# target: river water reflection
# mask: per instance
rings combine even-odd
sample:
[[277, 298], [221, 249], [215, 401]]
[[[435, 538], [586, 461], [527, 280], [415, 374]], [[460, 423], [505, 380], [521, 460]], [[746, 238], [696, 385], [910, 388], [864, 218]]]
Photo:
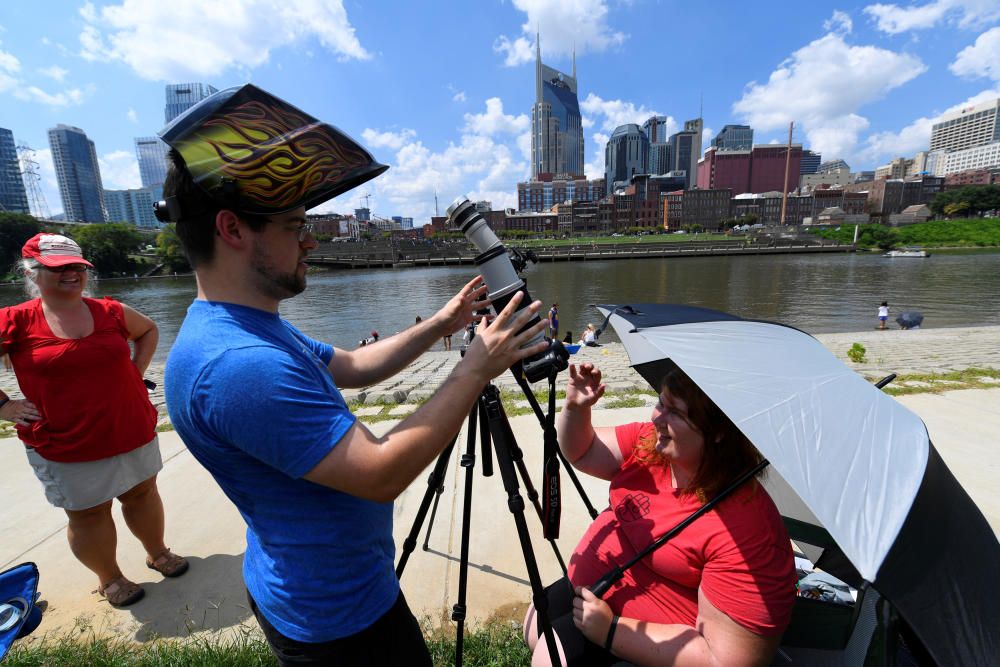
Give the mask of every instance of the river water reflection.
[[[723, 310], [745, 317], [778, 321], [814, 333], [858, 331], [875, 327], [877, 304], [887, 299], [893, 316], [904, 310], [921, 310], [925, 316], [924, 327], [1000, 325], [1000, 252], [964, 253], [937, 253], [927, 259], [884, 258], [877, 254], [811, 255], [681, 258], [536, 264], [525, 272], [532, 296], [544, 300], [546, 310], [553, 301], [560, 304], [561, 333], [571, 330], [575, 337], [588, 322], [599, 323], [600, 314], [588, 304], [642, 302], [684, 303]], [[348, 349], [375, 329], [384, 337], [413, 324], [415, 316], [429, 317], [473, 275], [472, 267], [427, 268], [338, 271], [315, 271], [309, 275], [309, 287], [302, 295], [282, 303], [281, 314], [309, 335]], [[161, 340], [155, 361], [164, 361], [196, 288], [193, 278], [103, 281], [94, 292], [119, 299], [152, 317], [160, 327]], [[18, 286], [0, 286], [0, 305], [16, 304], [24, 298]]]

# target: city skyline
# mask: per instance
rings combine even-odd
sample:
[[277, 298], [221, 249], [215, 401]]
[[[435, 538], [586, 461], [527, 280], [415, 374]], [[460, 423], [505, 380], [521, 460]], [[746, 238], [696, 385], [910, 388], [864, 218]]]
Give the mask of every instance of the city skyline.
[[[703, 150], [727, 123], [753, 126], [755, 143], [785, 142], [789, 120], [796, 122], [794, 142], [821, 153], [824, 161], [843, 158], [856, 170], [871, 169], [928, 148], [932, 123], [948, 111], [1000, 97], [1000, 7], [987, 3], [940, 0], [907, 6], [861, 2], [818, 7], [779, 2], [765, 8], [727, 5], [721, 22], [718, 8], [652, 2], [524, 0], [472, 6], [441, 2], [425, 8], [396, 3], [390, 12], [353, 4], [298, 5], [284, 12], [282, 3], [260, 0], [244, 4], [249, 22], [235, 15], [204, 17], [196, 3], [180, 0], [167, 6], [133, 0], [125, 12], [122, 2], [63, 2], [0, 11], [0, 124], [38, 152], [44, 194], [53, 213], [61, 209], [46, 131], [60, 123], [80, 127], [95, 143], [106, 189], [133, 189], [141, 186], [134, 141], [162, 129], [165, 85], [198, 81], [221, 89], [252, 81], [351, 134], [392, 167], [387, 174], [319, 209], [347, 213], [358, 207], [362, 196], [370, 193], [372, 209], [383, 216], [401, 215], [423, 221], [433, 214], [435, 191], [443, 205], [460, 195], [493, 201], [496, 206], [516, 206], [516, 184], [530, 176], [530, 119], [534, 95], [535, 32], [540, 30], [542, 61], [559, 71], [571, 71], [575, 48], [588, 179], [603, 175], [605, 143], [615, 127], [662, 114], [672, 135], [704, 107]], [[671, 50], [661, 49], [664, 20], [671, 26]], [[456, 40], [471, 25], [479, 26], [474, 39]]]

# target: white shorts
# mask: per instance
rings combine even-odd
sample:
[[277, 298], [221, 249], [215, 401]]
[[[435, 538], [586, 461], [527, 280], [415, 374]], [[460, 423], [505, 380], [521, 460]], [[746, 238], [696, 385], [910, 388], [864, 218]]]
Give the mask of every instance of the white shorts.
[[156, 474], [163, 467], [158, 442], [158, 436], [154, 436], [152, 441], [134, 450], [108, 458], [84, 462], [57, 462], [44, 459], [32, 447], [26, 447], [27, 458], [36, 476], [42, 484], [47, 499], [53, 506], [73, 511], [89, 509], [121, 495]]

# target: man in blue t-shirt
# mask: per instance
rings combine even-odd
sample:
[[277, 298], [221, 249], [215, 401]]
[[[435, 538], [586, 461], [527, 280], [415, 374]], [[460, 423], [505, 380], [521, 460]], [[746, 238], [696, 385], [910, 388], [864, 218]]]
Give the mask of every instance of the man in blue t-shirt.
[[[464, 328], [487, 303], [480, 278], [474, 279], [433, 316], [377, 344], [347, 352], [309, 338], [278, 316], [279, 303], [306, 289], [306, 256], [318, 245], [305, 218], [305, 208], [357, 184], [364, 160], [342, 171], [348, 185], [334, 178], [335, 188], [318, 179], [281, 181], [284, 171], [254, 172], [268, 167], [270, 145], [239, 146], [240, 138], [263, 136], [302, 112], [290, 107], [268, 115], [280, 101], [248, 85], [221, 101], [211, 96], [161, 134], [171, 146], [171, 164], [158, 214], [177, 223], [177, 233], [197, 277], [198, 291], [170, 353], [165, 378], [167, 405], [173, 424], [193, 455], [208, 469], [248, 523], [243, 572], [251, 608], [280, 664], [430, 665], [430, 658], [419, 627], [407, 606], [393, 569], [392, 502], [454, 438], [484, 385], [519, 360], [541, 351], [545, 343], [521, 348], [544, 327], [542, 321], [518, 334], [540, 307], [538, 301], [517, 313], [522, 294], [516, 295], [490, 326], [482, 329], [435, 396], [383, 437], [376, 437], [350, 413], [338, 388], [370, 386], [399, 372], [443, 336]], [[293, 150], [278, 141], [281, 168], [287, 170], [292, 152], [305, 160], [303, 173], [328, 168], [333, 155], [346, 161], [368, 153], [328, 125], [307, 124], [308, 147], [325, 142], [340, 152]], [[227, 124], [251, 123], [261, 117], [268, 122], [239, 132], [205, 150], [203, 137]], [[292, 142], [300, 128], [279, 127], [282, 141]], [[210, 163], [218, 152], [225, 164]]]

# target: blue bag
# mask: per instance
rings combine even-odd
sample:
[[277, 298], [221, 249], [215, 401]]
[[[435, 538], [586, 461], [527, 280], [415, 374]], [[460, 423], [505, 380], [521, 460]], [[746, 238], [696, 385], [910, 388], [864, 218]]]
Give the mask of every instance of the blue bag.
[[37, 628], [41, 621], [42, 610], [35, 605], [38, 596], [37, 589], [39, 574], [37, 567], [33, 562], [26, 562], [0, 573], [0, 661], [4, 658], [15, 640], [29, 634]]

